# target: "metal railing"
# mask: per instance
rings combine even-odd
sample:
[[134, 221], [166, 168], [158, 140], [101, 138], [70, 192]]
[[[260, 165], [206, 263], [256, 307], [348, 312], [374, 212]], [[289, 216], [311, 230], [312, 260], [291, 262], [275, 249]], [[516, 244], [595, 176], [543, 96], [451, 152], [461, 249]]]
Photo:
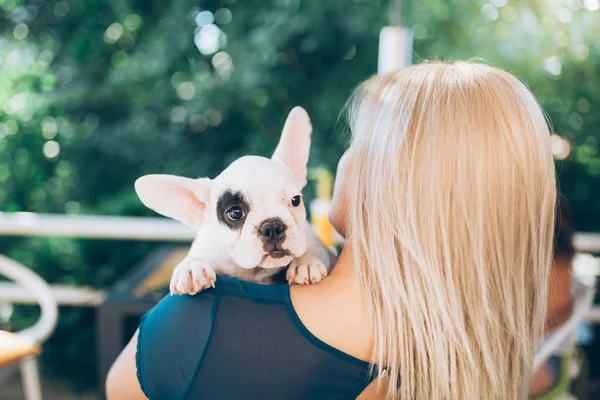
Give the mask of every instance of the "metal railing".
[[60, 237], [131, 240], [155, 241], [193, 241], [195, 234], [194, 230], [178, 222], [164, 218], [146, 217], [129, 217], [41, 214], [21, 212], [19, 213], [0, 213], [0, 236], [41, 236]]
[[[41, 237], [62, 237], [116, 240], [163, 241], [190, 242], [196, 237], [194, 230], [178, 222], [164, 218], [154, 217], [128, 217], [43, 214], [20, 212], [18, 213], [0, 213], [0, 236]], [[72, 287], [64, 285], [51, 285], [50, 288], [58, 304], [64, 306], [87, 306], [96, 307], [103, 303], [105, 296], [103, 291], [82, 287]], [[0, 299], [17, 304], [36, 304], [36, 297], [25, 288], [12, 283], [0, 282]]]
[[[0, 213], [0, 236], [20, 236], [88, 238], [114, 240], [169, 241], [190, 242], [195, 238], [195, 230], [178, 222], [164, 218], [156, 217], [136, 217], [100, 216], [43, 214], [21, 212], [19, 213]], [[62, 305], [82, 305], [97, 306], [103, 302], [103, 292], [85, 288], [75, 288], [53, 284], [52, 289], [55, 294], [58, 303]], [[587, 253], [600, 253], [600, 233], [576, 233], [574, 240], [578, 252]], [[35, 300], [32, 296], [21, 289], [6, 283], [0, 283], [0, 298], [14, 302], [25, 303]], [[600, 323], [600, 307], [593, 307], [586, 316], [587, 320], [596, 323]]]

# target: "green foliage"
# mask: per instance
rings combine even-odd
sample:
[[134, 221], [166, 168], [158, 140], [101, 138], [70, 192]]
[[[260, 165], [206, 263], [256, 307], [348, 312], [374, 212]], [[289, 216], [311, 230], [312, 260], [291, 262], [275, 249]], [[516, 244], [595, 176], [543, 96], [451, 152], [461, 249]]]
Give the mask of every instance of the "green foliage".
[[[311, 164], [334, 168], [348, 137], [336, 132], [339, 113], [353, 88], [376, 70], [378, 32], [387, 22], [388, 5], [377, 0], [274, 0], [270, 1], [202, 0], [144, 1], [122, 0], [0, 0], [0, 210], [11, 211], [125, 215], [153, 215], [138, 202], [132, 187], [135, 178], [150, 172], [212, 177], [241, 154], [270, 155], [276, 143], [285, 117], [294, 105], [303, 105], [312, 117], [314, 128]], [[595, 73], [600, 63], [598, 12], [581, 8], [578, 1], [536, 2], [521, 0], [506, 2], [458, 1], [425, 0], [405, 2], [405, 24], [415, 30], [415, 59], [465, 59], [480, 57], [519, 76], [531, 87], [548, 113], [556, 132], [572, 141], [572, 156], [559, 165], [562, 190], [572, 199], [579, 229], [600, 230], [598, 134], [600, 125], [600, 79]], [[152, 244], [55, 239], [4, 239], [0, 241], [1, 251], [29, 265], [49, 281], [108, 288], [148, 252]], [[93, 311], [63, 308], [60, 324], [45, 353], [46, 365], [85, 387], [94, 382]]]

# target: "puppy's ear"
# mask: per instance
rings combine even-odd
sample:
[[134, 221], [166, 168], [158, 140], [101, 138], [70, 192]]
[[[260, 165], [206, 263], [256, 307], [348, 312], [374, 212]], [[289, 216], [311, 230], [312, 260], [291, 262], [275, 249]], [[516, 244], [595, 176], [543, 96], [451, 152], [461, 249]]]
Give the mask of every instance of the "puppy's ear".
[[210, 192], [211, 182], [209, 178], [193, 179], [169, 175], [146, 175], [136, 180], [135, 185], [136, 192], [144, 205], [160, 214], [177, 220], [191, 227], [198, 228], [205, 216], [206, 208], [210, 198]]
[[306, 111], [300, 107], [295, 107], [290, 113], [285, 123], [280, 141], [271, 159], [284, 163], [292, 171], [303, 188], [307, 184], [307, 165], [309, 156], [312, 130], [310, 119]]

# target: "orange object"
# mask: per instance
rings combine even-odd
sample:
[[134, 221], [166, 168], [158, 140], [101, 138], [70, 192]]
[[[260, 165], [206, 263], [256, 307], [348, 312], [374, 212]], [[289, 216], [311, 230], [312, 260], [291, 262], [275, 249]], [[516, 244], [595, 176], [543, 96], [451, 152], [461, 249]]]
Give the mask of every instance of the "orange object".
[[8, 365], [20, 360], [28, 357], [37, 356], [41, 351], [40, 346], [36, 343], [18, 335], [7, 331], [0, 331], [0, 367]]
[[333, 181], [332, 175], [326, 168], [317, 168], [310, 171], [310, 178], [316, 182], [316, 198], [310, 203], [311, 223], [318, 239], [326, 246], [331, 247], [336, 246], [336, 238], [335, 231], [329, 220], [329, 214], [331, 206], [331, 201]]

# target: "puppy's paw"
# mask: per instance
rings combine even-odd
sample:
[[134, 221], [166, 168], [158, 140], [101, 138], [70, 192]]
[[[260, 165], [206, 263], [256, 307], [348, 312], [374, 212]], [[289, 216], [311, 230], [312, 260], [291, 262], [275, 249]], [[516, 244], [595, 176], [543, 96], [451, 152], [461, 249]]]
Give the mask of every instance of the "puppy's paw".
[[214, 288], [216, 279], [216, 274], [212, 267], [203, 264], [198, 261], [190, 260], [185, 260], [175, 268], [170, 284], [170, 290], [171, 294], [183, 294], [194, 295], [203, 290], [210, 287]]
[[329, 274], [326, 265], [320, 260], [312, 255], [306, 254], [298, 258], [295, 258], [290, 264], [286, 273], [286, 278], [289, 284], [305, 284], [303, 285], [315, 284], [323, 279]]

